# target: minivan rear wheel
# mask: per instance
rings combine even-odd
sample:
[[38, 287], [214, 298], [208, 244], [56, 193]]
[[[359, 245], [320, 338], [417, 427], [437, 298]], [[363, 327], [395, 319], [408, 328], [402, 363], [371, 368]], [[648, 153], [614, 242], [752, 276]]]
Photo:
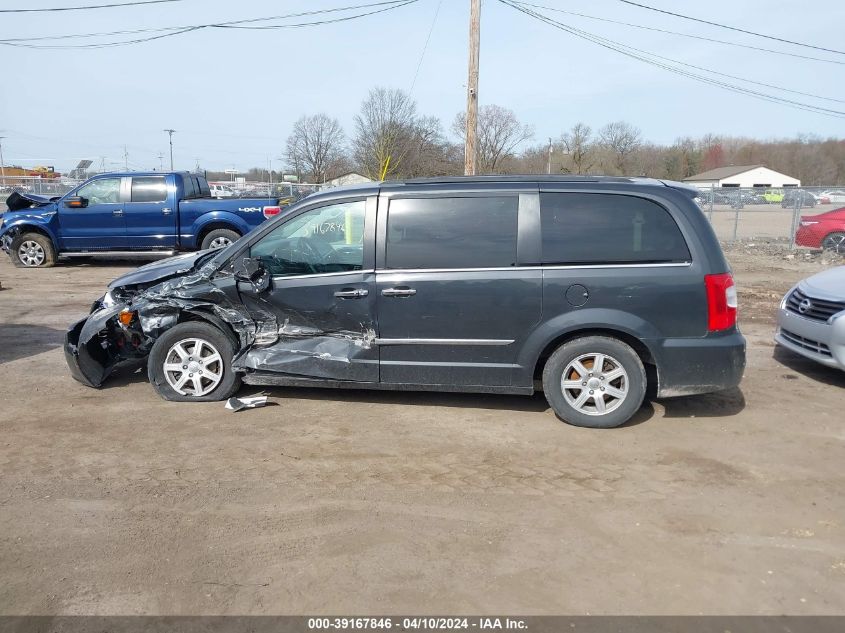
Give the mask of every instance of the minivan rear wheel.
[[187, 322], [177, 325], [164, 333], [153, 345], [148, 360], [148, 377], [156, 392], [167, 401], [215, 401], [227, 399], [237, 391], [241, 383], [240, 377], [233, 372], [231, 364], [235, 348], [229, 337], [213, 325], [203, 322]]
[[617, 339], [601, 336], [588, 336], [572, 340], [559, 347], [547, 361], [543, 373], [543, 388], [547, 400], [559, 418], [571, 425], [594, 428], [611, 428], [619, 426], [628, 421], [641, 406], [646, 392], [647, 379], [643, 364], [636, 352], [628, 345]]

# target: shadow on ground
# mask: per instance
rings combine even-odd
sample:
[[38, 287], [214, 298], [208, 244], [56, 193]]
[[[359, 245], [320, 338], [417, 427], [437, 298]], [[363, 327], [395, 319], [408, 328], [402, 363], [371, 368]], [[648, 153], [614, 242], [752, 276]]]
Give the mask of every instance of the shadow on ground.
[[36, 355], [59, 347], [63, 344], [65, 332], [64, 330], [29, 324], [0, 324], [0, 364]]
[[665, 408], [664, 418], [715, 417], [729, 417], [737, 415], [745, 409], [746, 403], [744, 395], [738, 387], [728, 390], [707, 394], [655, 400]]
[[778, 346], [774, 349], [773, 358], [787, 368], [810, 379], [829, 386], [845, 388], [845, 371], [825, 366]]

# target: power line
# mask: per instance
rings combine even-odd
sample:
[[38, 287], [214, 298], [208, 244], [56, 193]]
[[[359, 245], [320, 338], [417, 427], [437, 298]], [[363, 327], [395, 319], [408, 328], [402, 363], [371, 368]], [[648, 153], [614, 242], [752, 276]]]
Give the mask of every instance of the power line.
[[[663, 69], [689, 78], [734, 92], [775, 103], [838, 118], [845, 118], [845, 112], [805, 103], [761, 92], [716, 79], [697, 74], [657, 60], [660, 59], [683, 66], [694, 67], [687, 64], [615, 42], [588, 32], [569, 26], [523, 6], [515, 0], [498, 0], [502, 3], [558, 29], [594, 43], [600, 46]], [[715, 71], [704, 70], [718, 75]]]
[[[724, 77], [781, 91], [821, 100], [839, 103], [845, 103], [845, 100], [817, 95], [813, 93], [808, 93], [761, 82], [743, 77], [724, 73], [662, 56], [651, 52], [621, 44], [619, 46], [663, 60], [697, 70]], [[524, 6], [538, 6], [523, 2], [520, 0], [511, 0], [515, 3]], [[592, 35], [585, 31], [582, 32]]]
[[69, 7], [47, 8], [11, 9], [0, 9], [0, 13], [25, 13], [48, 12], [55, 12], [70, 11], [124, 7], [165, 3], [180, 2], [184, 0], [143, 0], [133, 2], [117, 3]]
[[814, 61], [841, 65], [845, 65], [845, 61], [840, 61], [815, 57], [771, 49], [735, 42], [728, 41], [653, 27], [594, 16], [526, 2], [519, 2], [521, 4], [535, 8], [551, 11], [598, 21], [610, 23], [639, 29], [668, 34], [693, 39], [753, 50], [779, 55]]
[[409, 91], [409, 95], [412, 94], [424, 59], [434, 29], [437, 21], [438, 16], [443, 0], [439, 0], [434, 15], [433, 20], [423, 47]]
[[685, 15], [649, 6], [628, 0], [618, 0], [623, 3], [652, 11], [661, 13], [684, 19], [714, 26], [759, 37], [808, 48], [839, 54], [845, 55], [845, 51], [841, 51], [803, 43], [785, 39], [774, 36], [759, 33], [706, 20]]
[[[377, 2], [286, 14], [213, 23], [106, 32], [0, 39], [0, 44], [35, 49], [70, 49], [103, 48], [146, 42], [207, 28], [264, 28], [273, 29], [315, 26], [356, 19], [398, 8], [417, 2], [419, 0], [385, 0]], [[49, 45], [41, 46], [26, 43], [36, 41], [77, 38], [104, 37], [119, 35], [134, 35], [143, 33], [159, 33], [159, 35], [115, 42], [97, 43], [78, 45]], [[328, 20], [293, 24], [271, 25], [264, 27], [246, 27], [242, 25], [263, 22], [374, 8], [372, 7], [383, 7], [379, 10]]]

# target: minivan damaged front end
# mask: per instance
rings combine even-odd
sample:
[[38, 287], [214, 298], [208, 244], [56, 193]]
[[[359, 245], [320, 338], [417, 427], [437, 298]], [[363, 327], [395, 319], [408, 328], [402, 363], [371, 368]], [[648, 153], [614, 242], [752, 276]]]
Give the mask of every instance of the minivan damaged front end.
[[120, 363], [146, 358], [159, 335], [181, 320], [193, 319], [211, 321], [224, 327], [241, 346], [250, 344], [255, 338], [255, 322], [239, 303], [231, 300], [211, 278], [218, 268], [210, 263], [193, 270], [194, 265], [203, 253], [173, 258], [146, 266], [113, 282], [108, 292], [94, 303], [88, 316], [70, 326], [65, 336], [64, 353], [72, 375], [78, 382], [98, 388]]

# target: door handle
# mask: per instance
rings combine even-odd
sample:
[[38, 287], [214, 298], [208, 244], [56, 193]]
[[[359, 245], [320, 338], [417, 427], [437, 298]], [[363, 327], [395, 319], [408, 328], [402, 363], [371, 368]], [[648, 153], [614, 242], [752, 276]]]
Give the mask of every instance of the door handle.
[[173, 211], [169, 208], [163, 208], [162, 210], [162, 214], [165, 215], [170, 215], [172, 212]]
[[343, 290], [334, 292], [334, 297], [345, 299], [356, 298], [360, 298], [368, 296], [368, 290], [364, 289], [345, 289]]
[[118, 217], [123, 216], [124, 213], [122, 209], [114, 209], [113, 212], [113, 216], [114, 216]]
[[416, 295], [416, 290], [409, 288], [390, 288], [382, 290], [382, 296], [389, 297], [410, 297]]

